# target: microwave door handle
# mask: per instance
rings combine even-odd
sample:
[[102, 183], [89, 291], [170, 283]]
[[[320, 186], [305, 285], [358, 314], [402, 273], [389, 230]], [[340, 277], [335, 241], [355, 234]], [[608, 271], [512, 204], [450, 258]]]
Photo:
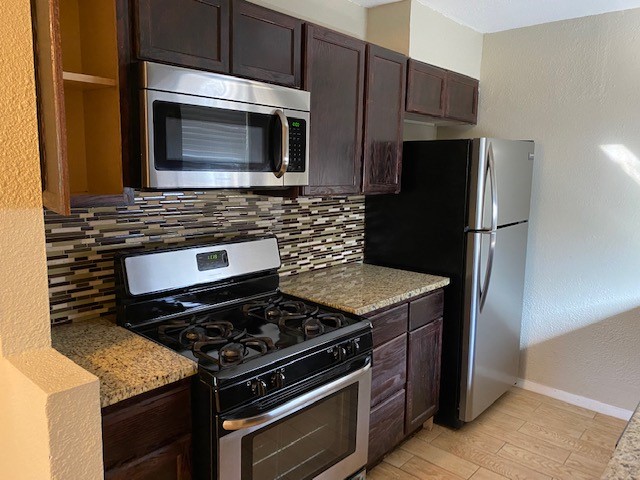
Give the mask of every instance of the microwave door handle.
[[279, 171], [275, 172], [275, 176], [279, 178], [283, 177], [287, 170], [289, 165], [290, 150], [289, 139], [289, 123], [287, 117], [282, 109], [276, 109], [275, 114], [279, 117], [282, 127], [282, 139], [281, 160], [280, 167]]

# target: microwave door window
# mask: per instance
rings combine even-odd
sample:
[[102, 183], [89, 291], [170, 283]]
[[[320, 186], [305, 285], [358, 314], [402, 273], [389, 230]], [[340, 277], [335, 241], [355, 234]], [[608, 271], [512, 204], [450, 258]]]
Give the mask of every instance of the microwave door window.
[[273, 119], [272, 115], [259, 114], [215, 108], [156, 101], [154, 105], [155, 155], [155, 166], [156, 170], [191, 171], [249, 172], [273, 171], [273, 154], [270, 145], [271, 126]]

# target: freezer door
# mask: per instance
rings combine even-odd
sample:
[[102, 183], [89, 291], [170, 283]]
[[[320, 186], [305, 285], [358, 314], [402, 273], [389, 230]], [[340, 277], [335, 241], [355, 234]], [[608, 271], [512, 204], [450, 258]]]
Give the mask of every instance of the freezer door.
[[534, 141], [516, 141], [487, 138], [474, 139], [472, 174], [473, 181], [477, 178], [478, 188], [473, 190], [476, 206], [471, 204], [470, 213], [470, 230], [487, 230], [492, 228], [492, 217], [497, 214], [496, 221], [498, 226], [506, 225], [528, 220], [529, 216], [533, 165]]
[[[528, 224], [523, 223], [499, 229], [494, 233], [469, 233], [469, 246], [473, 264], [473, 273], [470, 277], [469, 293], [465, 310], [465, 322], [463, 342], [463, 362], [461, 388], [460, 421], [471, 422], [513, 385], [517, 379], [519, 364], [519, 352]], [[492, 252], [492, 239], [494, 247]]]

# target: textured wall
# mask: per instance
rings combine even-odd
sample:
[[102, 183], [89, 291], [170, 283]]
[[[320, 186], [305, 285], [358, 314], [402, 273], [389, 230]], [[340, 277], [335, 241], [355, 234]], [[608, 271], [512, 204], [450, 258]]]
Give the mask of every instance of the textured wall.
[[364, 236], [364, 197], [312, 198], [287, 199], [246, 194], [234, 191], [172, 193], [146, 192], [137, 195], [135, 206], [85, 209], [73, 209], [72, 216], [64, 217], [48, 211], [45, 215], [51, 313], [52, 324], [115, 313], [113, 255], [119, 250], [153, 242], [171, 243], [234, 236], [241, 234], [256, 235], [275, 234], [278, 238], [282, 263], [281, 274], [285, 275], [338, 264], [362, 260]]
[[626, 409], [634, 409], [640, 397], [640, 127], [638, 80], [640, 76], [640, 9], [621, 12], [485, 35], [478, 128], [463, 132], [443, 131], [439, 136], [497, 136], [515, 139], [530, 138], [537, 142], [523, 323], [521, 376], [525, 379]]
[[410, 54], [411, 58], [464, 74], [474, 78], [480, 78], [480, 72], [483, 48], [483, 34], [453, 21], [415, 0], [411, 0], [411, 25]]
[[415, 0], [404, 0], [368, 9], [367, 26], [367, 40], [371, 42], [402, 53], [414, 59], [467, 75], [476, 78], [480, 77], [483, 42], [483, 34], [455, 22]]
[[98, 380], [49, 348], [50, 342], [44, 235], [41, 201], [30, 9], [29, 0], [5, 0], [2, 5], [0, 24], [0, 143], [0, 253], [0, 390], [0, 479], [58, 479], [100, 478], [102, 469]]
[[401, 0], [403, 1], [378, 6], [367, 10], [367, 41], [400, 52], [405, 55], [409, 56], [410, 44], [410, 29], [411, 7], [411, 0]]
[[365, 39], [367, 18], [366, 9], [348, 0], [253, 0], [248, 0], [252, 2], [274, 10], [324, 26], [361, 39]]

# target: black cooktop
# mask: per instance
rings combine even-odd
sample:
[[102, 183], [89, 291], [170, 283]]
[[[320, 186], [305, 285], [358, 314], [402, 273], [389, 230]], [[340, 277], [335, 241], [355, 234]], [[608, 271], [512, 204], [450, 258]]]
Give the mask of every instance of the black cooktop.
[[[282, 294], [277, 293], [263, 296], [225, 308], [217, 308], [194, 314], [177, 315], [158, 324], [150, 324], [136, 330], [143, 335], [192, 359], [208, 370], [218, 371], [225, 368], [245, 363], [255, 358], [264, 356], [357, 323], [361, 320], [350, 317], [315, 304]], [[180, 311], [181, 305], [172, 305], [170, 301], [163, 307], [164, 311]]]

